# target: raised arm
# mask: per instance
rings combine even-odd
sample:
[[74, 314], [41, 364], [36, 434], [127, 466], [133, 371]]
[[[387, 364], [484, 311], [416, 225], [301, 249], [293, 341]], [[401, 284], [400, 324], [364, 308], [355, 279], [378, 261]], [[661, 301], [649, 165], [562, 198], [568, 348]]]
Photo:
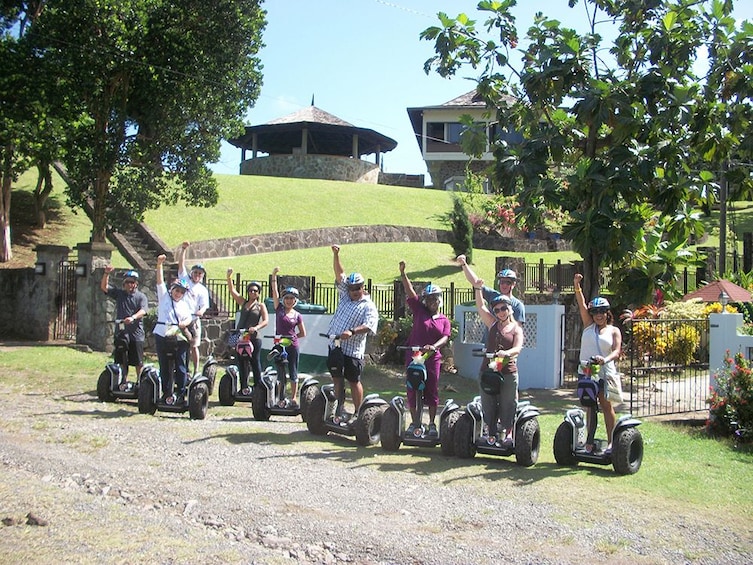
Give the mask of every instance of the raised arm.
[[233, 271], [232, 267], [227, 269], [226, 277], [228, 290], [231, 296], [237, 305], [241, 306], [245, 303], [245, 299], [239, 294], [235, 288], [233, 280], [232, 279]]
[[414, 288], [405, 271], [406, 265], [405, 261], [400, 261], [399, 266], [400, 274], [403, 287], [406, 293], [407, 297], [412, 298], [418, 298]]
[[488, 328], [492, 326], [496, 320], [493, 314], [489, 310], [484, 300], [482, 290], [483, 284], [483, 280], [477, 280], [478, 285], [474, 285], [474, 296], [477, 309], [482, 321]]
[[332, 245], [331, 248], [333, 252], [333, 267], [335, 278], [336, 285], [340, 282], [344, 273], [344, 270], [341, 263], [339, 255], [340, 249], [339, 245]]
[[104, 267], [104, 272], [102, 278], [100, 282], [100, 288], [104, 293], [108, 293], [109, 279], [110, 274], [113, 272], [114, 268], [111, 264]]
[[277, 282], [277, 275], [281, 269], [279, 267], [275, 267], [271, 275], [271, 289], [273, 301], [274, 308], [276, 312], [280, 302], [279, 290]]
[[157, 286], [164, 285], [164, 280], [163, 265], [166, 259], [166, 255], [162, 254], [157, 257], [156, 278], [156, 282]]
[[185, 264], [185, 259], [186, 251], [189, 246], [190, 245], [188, 241], [183, 241], [177, 253], [178, 265], [178, 278], [186, 277], [188, 275]]
[[588, 312], [587, 306], [581, 286], [581, 282], [583, 278], [583, 274], [575, 273], [573, 282], [575, 291], [575, 299], [578, 306], [582, 322], [585, 328], [586, 327], [591, 324], [592, 320]]
[[457, 256], [456, 260], [460, 265], [467, 280], [472, 286], [483, 286], [483, 281], [481, 281], [467, 263], [466, 256], [461, 254]]

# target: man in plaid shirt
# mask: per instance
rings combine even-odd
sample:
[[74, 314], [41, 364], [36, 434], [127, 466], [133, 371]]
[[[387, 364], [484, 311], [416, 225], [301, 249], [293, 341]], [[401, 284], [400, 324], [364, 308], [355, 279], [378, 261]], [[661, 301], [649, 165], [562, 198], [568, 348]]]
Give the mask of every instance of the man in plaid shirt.
[[[328, 334], [340, 336], [343, 359], [342, 374], [332, 374], [338, 401], [338, 417], [342, 417], [345, 393], [343, 378], [350, 383], [351, 396], [356, 414], [363, 398], [363, 390], [361, 379], [363, 369], [367, 336], [376, 334], [378, 327], [378, 312], [376, 306], [364, 289], [365, 280], [360, 273], [352, 273], [346, 277], [339, 257], [340, 247], [332, 244], [335, 279], [339, 295], [339, 302], [330, 324]], [[331, 349], [335, 346], [330, 344]]]

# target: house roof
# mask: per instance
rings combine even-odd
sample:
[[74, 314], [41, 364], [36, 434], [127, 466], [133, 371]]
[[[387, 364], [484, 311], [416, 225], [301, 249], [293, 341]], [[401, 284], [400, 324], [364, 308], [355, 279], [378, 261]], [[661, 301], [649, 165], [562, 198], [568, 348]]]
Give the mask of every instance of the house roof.
[[228, 140], [234, 146], [248, 150], [253, 148], [253, 135], [257, 136], [257, 150], [271, 155], [278, 154], [291, 154], [293, 149], [301, 146], [301, 136], [304, 129], [308, 129], [307, 154], [315, 154], [351, 156], [354, 135], [358, 135], [358, 148], [361, 155], [379, 152], [387, 152], [393, 150], [398, 145], [395, 140], [370, 129], [357, 127], [311, 104], [311, 106], [260, 125], [246, 126], [244, 135]]
[[704, 302], [719, 302], [719, 296], [722, 290], [729, 296], [730, 302], [751, 302], [753, 300], [749, 291], [725, 279], [719, 279], [683, 296], [682, 300], [687, 301], [695, 298], [699, 298]]

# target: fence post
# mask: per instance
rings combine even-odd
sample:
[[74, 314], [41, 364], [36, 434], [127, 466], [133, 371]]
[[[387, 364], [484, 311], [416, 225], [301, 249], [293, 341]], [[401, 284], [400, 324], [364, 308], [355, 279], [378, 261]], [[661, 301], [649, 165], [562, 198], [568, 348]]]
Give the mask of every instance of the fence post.
[[449, 312], [454, 313], [455, 305], [455, 288], [454, 281], [450, 281], [449, 298], [449, 307], [445, 308], [445, 312]]
[[541, 257], [539, 261], [538, 278], [538, 284], [537, 286], [540, 293], [544, 293], [544, 261]]

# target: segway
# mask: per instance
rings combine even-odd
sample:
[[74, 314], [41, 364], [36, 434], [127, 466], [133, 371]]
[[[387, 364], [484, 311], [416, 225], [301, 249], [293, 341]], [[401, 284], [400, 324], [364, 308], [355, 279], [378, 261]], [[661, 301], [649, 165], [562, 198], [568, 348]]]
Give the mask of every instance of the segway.
[[298, 398], [294, 404], [286, 396], [286, 387], [288, 364], [288, 355], [287, 348], [292, 342], [290, 338], [277, 335], [264, 337], [272, 337], [274, 341], [273, 347], [267, 358], [272, 361], [275, 367], [267, 367], [261, 376], [260, 382], [254, 386], [252, 394], [253, 399], [252, 406], [254, 419], [258, 421], [268, 421], [272, 415], [291, 416], [301, 416], [303, 421], [306, 422], [306, 414], [309, 407], [314, 398], [318, 393], [318, 381], [309, 375], [299, 374], [299, 381]]
[[[253, 384], [248, 380], [252, 377], [251, 360], [254, 351], [253, 334], [246, 329], [236, 329], [229, 332], [228, 343], [234, 343], [234, 352], [231, 358], [231, 364], [227, 366], [225, 373], [220, 380], [218, 389], [219, 403], [224, 406], [233, 406], [236, 402], [253, 402]], [[249, 382], [249, 389], [244, 392], [240, 385], [241, 381], [241, 375], [245, 377], [246, 382]]]
[[126, 325], [122, 319], [114, 319], [115, 328], [113, 362], [107, 364], [104, 371], [100, 374], [97, 383], [97, 395], [99, 400], [103, 402], [114, 402], [119, 399], [134, 400], [138, 398], [139, 381], [149, 365], [144, 365], [140, 374], [132, 381], [128, 381], [128, 353], [130, 336], [126, 330]]
[[[154, 414], [158, 411], [162, 412], [183, 413], [188, 411], [191, 419], [203, 420], [206, 416], [210, 392], [213, 387], [214, 375], [216, 371], [216, 363], [212, 362], [204, 367], [203, 373], [197, 373], [189, 377], [185, 390], [179, 390], [176, 385], [171, 398], [172, 402], [162, 398], [159, 371], [152, 367], [145, 374], [139, 388], [138, 401], [139, 413]], [[176, 339], [166, 339], [165, 344], [168, 361], [168, 370], [174, 374], [176, 370], [176, 356], [178, 343]], [[166, 334], [176, 333], [169, 326]]]
[[[611, 451], [605, 449], [609, 442], [595, 437], [599, 410], [597, 397], [600, 385], [597, 377], [601, 366], [590, 360], [581, 364], [583, 373], [578, 382], [577, 388], [580, 404], [590, 412], [588, 419], [583, 409], [575, 408], [567, 410], [563, 421], [559, 426], [555, 434], [553, 445], [554, 456], [557, 463], [563, 466], [574, 466], [580, 462], [606, 466], [611, 465], [617, 474], [624, 475], [637, 473], [642, 463], [643, 453], [643, 442], [641, 432], [636, 428], [642, 423], [630, 415], [623, 415], [617, 421], [613, 431]], [[586, 450], [586, 445], [592, 445], [591, 451]]]
[[[354, 414], [345, 413], [341, 408], [344, 398], [338, 399], [335, 391], [334, 382], [320, 387], [314, 385], [314, 396], [308, 408], [306, 419], [307, 428], [311, 434], [323, 436], [330, 432], [340, 435], [349, 436], [355, 436], [356, 443], [361, 446], [376, 445], [380, 440], [381, 423], [383, 415], [387, 408], [387, 402], [375, 393], [366, 395]], [[333, 342], [333, 346], [328, 357], [328, 365], [332, 375], [343, 375], [343, 359], [339, 336], [324, 334], [319, 335], [328, 338]], [[343, 381], [343, 392], [345, 386]]]
[[[454, 446], [452, 442], [452, 433], [455, 424], [460, 415], [460, 406], [452, 399], [447, 400], [439, 416], [440, 424], [436, 435], [427, 434], [427, 428], [420, 422], [411, 430], [405, 426], [412, 417], [406, 397], [396, 396], [389, 403], [388, 407], [382, 417], [380, 439], [382, 448], [386, 451], [397, 451], [401, 445], [424, 447], [434, 447], [441, 444], [443, 455], [454, 455]], [[433, 352], [429, 351], [421, 354], [421, 348], [417, 346], [410, 347], [398, 346], [397, 350], [409, 350], [413, 353], [411, 362], [406, 369], [406, 388], [414, 390], [416, 394], [416, 412], [420, 418], [423, 412], [423, 393], [427, 377], [425, 362]]]
[[[532, 466], [537, 462], [540, 448], [540, 429], [538, 418], [540, 411], [528, 401], [518, 401], [513, 421], [512, 442], [508, 443], [500, 441], [484, 434], [484, 421], [481, 397], [477, 395], [466, 407], [454, 426], [454, 451], [459, 458], [472, 458], [478, 453], [503, 457], [515, 455], [517, 464], [526, 467]], [[501, 381], [506, 376], [500, 372], [508, 358], [497, 358], [494, 353], [481, 350], [483, 356], [489, 359], [489, 367], [480, 376], [480, 386], [485, 393], [494, 395], [499, 393]]]

